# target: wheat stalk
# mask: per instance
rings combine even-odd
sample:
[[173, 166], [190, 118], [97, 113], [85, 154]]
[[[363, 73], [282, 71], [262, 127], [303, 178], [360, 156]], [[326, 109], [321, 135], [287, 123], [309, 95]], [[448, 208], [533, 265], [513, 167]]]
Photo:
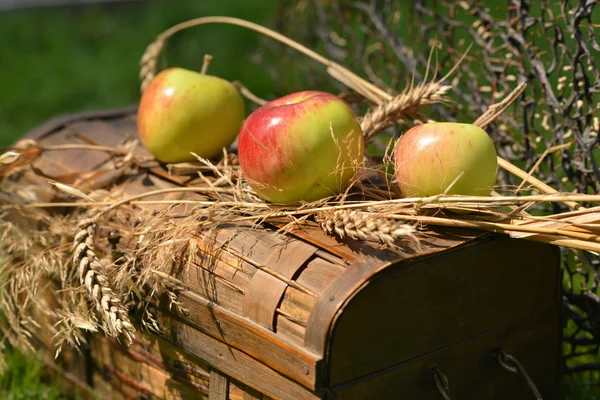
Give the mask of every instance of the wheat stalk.
[[84, 219], [79, 226], [79, 230], [73, 239], [73, 263], [77, 266], [81, 284], [85, 286], [89, 300], [93, 303], [102, 320], [104, 329], [110, 336], [117, 337], [122, 334], [128, 343], [131, 343], [135, 329], [130, 320], [126, 309], [111, 287], [110, 281], [104, 272], [99, 259], [94, 250], [95, 223], [93, 219]]
[[361, 120], [361, 128], [366, 141], [370, 141], [380, 132], [384, 129], [390, 126], [399, 119], [412, 118], [416, 117], [420, 108], [428, 105], [447, 102], [446, 95], [451, 88], [449, 85], [443, 85], [439, 82], [431, 82], [409, 89], [394, 97], [392, 100], [384, 102], [375, 108], [369, 111]]
[[392, 247], [398, 239], [409, 237], [415, 239], [414, 233], [417, 232], [413, 226], [384, 218], [380, 217], [376, 213], [342, 209], [333, 211], [326, 211], [316, 214], [316, 218], [322, 228], [326, 233], [339, 236], [341, 238], [349, 237], [356, 240], [373, 241], [381, 243]]

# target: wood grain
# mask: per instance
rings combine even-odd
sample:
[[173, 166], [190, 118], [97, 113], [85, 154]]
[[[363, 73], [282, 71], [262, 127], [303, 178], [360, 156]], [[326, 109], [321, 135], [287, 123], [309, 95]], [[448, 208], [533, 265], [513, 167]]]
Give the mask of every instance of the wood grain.
[[[216, 339], [197, 330], [175, 317], [165, 317], [160, 316], [159, 320], [166, 328], [168, 335], [165, 339], [171, 341], [177, 346], [190, 353], [205, 360], [216, 368], [235, 379], [240, 381], [257, 390], [275, 399], [316, 400], [320, 396], [313, 391], [293, 381], [288, 377], [293, 374], [286, 373], [284, 376], [268, 366], [263, 362], [251, 357], [247, 353]], [[306, 371], [308, 376], [312, 372]], [[270, 353], [260, 353], [264, 355]]]
[[[208, 373], [196, 366], [184, 368], [183, 364], [167, 357], [160, 357], [157, 347], [145, 348], [139, 342], [130, 347], [126, 347], [104, 337], [99, 337], [91, 340], [92, 358], [95, 370], [101, 370], [105, 376], [110, 376], [111, 381], [116, 381], [120, 382], [119, 386], [126, 386], [131, 391], [135, 391], [142, 395], [150, 394], [159, 398], [174, 400], [194, 398], [205, 398], [208, 394]], [[193, 373], [193, 370], [201, 371], [201, 374]]]
[[75, 122], [90, 120], [115, 120], [128, 117], [135, 114], [139, 105], [135, 104], [130, 106], [112, 108], [108, 109], [87, 111], [61, 115], [51, 119], [35, 127], [25, 134], [23, 138], [28, 138], [37, 140], [42, 139], [66, 126]]
[[229, 400], [229, 379], [226, 375], [219, 371], [215, 369], [211, 369], [210, 376], [209, 396], [208, 399], [211, 400]]
[[[187, 311], [186, 315], [176, 315], [162, 306], [165, 314], [164, 323], [178, 333], [177, 325], [181, 325], [182, 330], [190, 340], [198, 340], [205, 335], [209, 335], [213, 339], [220, 342], [228, 348], [235, 349], [255, 358], [266, 366], [311, 389], [316, 387], [317, 377], [320, 372], [320, 356], [309, 352], [302, 348], [282, 339], [272, 332], [219, 306], [212, 304], [204, 298], [192, 292], [182, 291], [179, 299], [182, 305]], [[244, 370], [248, 374], [253, 374], [252, 370]], [[177, 344], [184, 345], [183, 341], [179, 340]], [[243, 374], [239, 379], [249, 377]], [[173, 338], [178, 336], [169, 334]]]
[[[302, 226], [298, 225], [287, 231], [292, 235], [326, 251], [337, 257], [344, 262], [349, 263], [357, 261], [360, 257], [360, 254], [354, 251], [344, 244], [338, 241], [334, 238], [326, 234], [319, 228], [317, 224], [311, 221], [306, 221]], [[289, 224], [290, 220], [280, 219], [282, 220], [272, 219], [268, 223], [279, 229]]]
[[[262, 326], [273, 331], [276, 310], [288, 285], [288, 284], [261, 270], [255, 273], [244, 294], [243, 307], [245, 316]], [[273, 249], [271, 253], [265, 261], [265, 265], [282, 276], [291, 280], [301, 267], [313, 256], [317, 249], [309, 244], [299, 241], [292, 241], [284, 247]]]

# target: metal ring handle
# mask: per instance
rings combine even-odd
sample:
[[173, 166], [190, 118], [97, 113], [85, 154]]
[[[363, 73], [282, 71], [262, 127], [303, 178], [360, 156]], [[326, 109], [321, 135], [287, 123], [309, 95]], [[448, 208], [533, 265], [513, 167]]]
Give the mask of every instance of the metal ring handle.
[[513, 356], [507, 353], [502, 349], [498, 349], [500, 350], [496, 350], [496, 358], [500, 366], [504, 369], [512, 373], [522, 376], [526, 382], [533, 395], [536, 400], [543, 400], [543, 399], [537, 387], [525, 369], [519, 361]]

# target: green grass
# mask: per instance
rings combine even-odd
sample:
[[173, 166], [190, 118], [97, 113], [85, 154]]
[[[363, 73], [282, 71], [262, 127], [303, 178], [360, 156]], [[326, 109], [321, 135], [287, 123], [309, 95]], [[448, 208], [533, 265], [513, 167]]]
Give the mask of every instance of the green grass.
[[18, 352], [11, 352], [6, 355], [6, 360], [8, 367], [6, 372], [0, 376], [0, 398], [7, 400], [43, 399], [48, 400], [59, 400], [68, 399], [61, 392], [58, 385], [58, 376], [56, 381], [50, 381], [42, 380], [43, 370], [43, 364], [32, 357], [27, 357]]
[[[0, 14], [0, 146], [7, 145], [33, 127], [59, 114], [120, 106], [135, 103], [139, 100], [139, 60], [145, 48], [160, 32], [177, 23], [192, 18], [211, 15], [229, 15], [265, 24], [272, 18], [275, 0], [214, 1], [179, 0], [175, 2], [152, 1], [114, 6], [92, 6], [66, 9], [30, 10]], [[201, 68], [204, 54], [209, 53], [214, 57], [209, 73], [231, 80], [238, 79], [260, 96], [272, 92], [273, 84], [263, 69], [252, 62], [252, 56], [258, 47], [259, 35], [239, 27], [211, 24], [179, 33], [170, 40], [166, 55], [167, 65], [177, 65], [197, 70]]]

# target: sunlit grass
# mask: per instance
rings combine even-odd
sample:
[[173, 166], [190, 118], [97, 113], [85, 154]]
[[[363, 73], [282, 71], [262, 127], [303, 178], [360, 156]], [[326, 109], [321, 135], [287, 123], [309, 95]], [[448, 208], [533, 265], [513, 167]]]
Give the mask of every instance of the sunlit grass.
[[[96, 109], [110, 108], [136, 103], [139, 99], [139, 60], [146, 46], [162, 31], [175, 24], [188, 19], [211, 15], [229, 15], [264, 24], [272, 18], [275, 0], [211, 1], [179, 0], [175, 2], [151, 1], [121, 5], [78, 7], [74, 8], [34, 10], [0, 13], [0, 142], [0, 146], [8, 144], [28, 130], [47, 120], [60, 114]], [[205, 52], [214, 56], [209, 73], [231, 80], [239, 80], [259, 96], [270, 93], [273, 84], [260, 66], [251, 60], [258, 47], [260, 36], [238, 27], [215, 25], [208, 25], [179, 33], [169, 41], [166, 53], [167, 65], [175, 65], [200, 70]]]
[[24, 355], [15, 351], [11, 351], [6, 354], [5, 359], [7, 363], [7, 369], [5, 373], [0, 375], [0, 397], [4, 400], [38, 399], [53, 400], [61, 400], [68, 398], [62, 394], [58, 384], [60, 376], [55, 377], [54, 380], [48, 380], [42, 379], [44, 366], [41, 362], [32, 357]]

